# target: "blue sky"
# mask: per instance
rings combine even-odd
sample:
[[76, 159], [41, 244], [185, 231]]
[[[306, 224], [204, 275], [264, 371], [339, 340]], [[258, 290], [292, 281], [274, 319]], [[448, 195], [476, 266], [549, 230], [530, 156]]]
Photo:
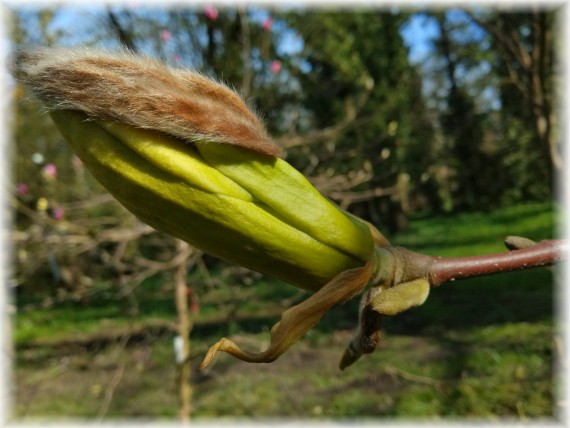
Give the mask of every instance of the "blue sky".
[[421, 15], [413, 15], [409, 21], [402, 27], [401, 33], [405, 42], [409, 49], [409, 59], [413, 64], [417, 64], [421, 63], [429, 56], [432, 51], [432, 45], [431, 40], [439, 34], [439, 30], [434, 21]]

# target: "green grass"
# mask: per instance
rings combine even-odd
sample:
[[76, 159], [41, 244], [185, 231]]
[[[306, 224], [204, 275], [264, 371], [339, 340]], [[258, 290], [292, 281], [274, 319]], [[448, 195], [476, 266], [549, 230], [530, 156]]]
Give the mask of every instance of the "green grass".
[[393, 244], [403, 246], [409, 249], [432, 255], [449, 256], [471, 255], [505, 251], [503, 241], [506, 236], [513, 235], [521, 236], [536, 240], [541, 240], [551, 238], [555, 235], [561, 215], [553, 212], [553, 208], [547, 204], [531, 204], [501, 209], [494, 212], [461, 213], [456, 215], [430, 217], [425, 219], [418, 219], [411, 221], [409, 230], [392, 238]]
[[[118, 298], [100, 297], [85, 303], [67, 302], [57, 304], [46, 310], [22, 310], [15, 317], [15, 328], [13, 336], [16, 344], [24, 344], [36, 341], [46, 343], [55, 342], [88, 334], [93, 334], [109, 329], [125, 328], [131, 321], [127, 315], [130, 305], [124, 300]], [[143, 315], [137, 321], [142, 323], [158, 319], [174, 321], [176, 316], [174, 300], [169, 295], [154, 293], [146, 293], [144, 299], [138, 302], [138, 309]], [[22, 307], [29, 302], [18, 302]], [[142, 285], [153, 286], [152, 281]], [[161, 281], [161, 277], [154, 280]]]
[[[221, 354], [208, 374], [192, 374], [194, 418], [199, 421], [225, 417], [231, 421], [270, 418], [364, 421], [463, 419], [475, 421], [495, 421], [499, 418], [523, 420], [555, 417], [556, 385], [553, 381], [556, 354], [553, 299], [556, 293], [551, 270], [538, 269], [448, 283], [432, 290], [425, 305], [383, 321], [384, 335], [378, 350], [341, 373], [337, 364], [355, 325], [358, 303], [355, 299], [331, 310], [322, 321], [286, 354], [272, 364], [251, 365]], [[105, 419], [176, 419], [176, 369], [172, 348], [173, 333], [167, 331], [146, 335], [123, 349], [114, 342], [81, 347], [57, 346], [63, 340], [84, 339], [130, 327], [123, 302], [110, 298], [91, 301], [88, 305], [59, 305], [51, 309], [18, 312], [15, 324], [16, 355], [15, 364], [15, 419], [29, 421], [41, 418], [94, 418], [100, 413], [110, 384], [123, 371], [105, 415]], [[412, 220], [410, 231], [391, 237], [392, 243], [430, 254], [453, 256], [503, 251], [502, 239], [510, 234], [542, 239], [553, 237], [556, 216], [548, 205], [528, 205], [487, 213], [474, 213]], [[279, 282], [264, 278], [248, 286], [208, 287], [201, 295], [201, 310], [192, 334], [192, 362], [195, 367], [208, 347], [222, 335], [230, 335], [251, 351], [267, 346], [268, 333], [287, 299], [299, 300], [305, 295]], [[156, 320], [176, 321], [172, 290], [158, 284], [169, 279], [154, 278], [136, 290], [140, 313], [136, 320], [138, 326]], [[237, 314], [231, 324], [215, 323], [235, 309], [237, 299]], [[191, 282], [200, 283], [199, 274], [191, 273]], [[222, 279], [223, 271], [210, 273]]]

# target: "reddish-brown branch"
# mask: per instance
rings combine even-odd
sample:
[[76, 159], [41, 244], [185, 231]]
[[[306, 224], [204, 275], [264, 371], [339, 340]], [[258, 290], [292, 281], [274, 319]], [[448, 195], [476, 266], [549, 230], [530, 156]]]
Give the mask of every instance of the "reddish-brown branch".
[[437, 286], [443, 283], [460, 279], [525, 269], [548, 266], [567, 259], [569, 254], [570, 246], [566, 240], [547, 240], [532, 246], [503, 253], [486, 255], [451, 258], [433, 258], [427, 270], [431, 286]]

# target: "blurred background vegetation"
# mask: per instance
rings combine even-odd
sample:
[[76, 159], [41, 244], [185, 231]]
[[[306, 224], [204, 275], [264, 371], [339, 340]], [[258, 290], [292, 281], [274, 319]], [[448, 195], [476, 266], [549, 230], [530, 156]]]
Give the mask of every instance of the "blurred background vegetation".
[[[557, 56], [557, 11], [473, 9], [426, 10], [370, 9], [328, 10], [297, 8], [186, 6], [155, 8], [134, 2], [129, 6], [82, 5], [42, 8], [22, 5], [9, 10], [10, 48], [83, 45], [113, 49], [121, 46], [162, 59], [173, 66], [198, 69], [236, 88], [264, 118], [271, 132], [285, 149], [285, 159], [305, 174], [322, 193], [349, 211], [376, 224], [395, 244], [434, 255], [467, 255], [503, 251], [501, 240], [511, 233], [539, 240], [555, 237], [559, 207], [554, 177], [564, 168], [559, 152], [557, 89], [562, 77]], [[39, 418], [176, 418], [179, 411], [177, 369], [173, 341], [178, 331], [175, 298], [177, 275], [183, 267], [191, 324], [191, 363], [195, 367], [209, 345], [222, 335], [232, 335], [254, 350], [266, 346], [268, 331], [282, 311], [307, 295], [278, 281], [201, 254], [144, 225], [114, 201], [75, 158], [45, 112], [22, 86], [12, 82], [13, 182], [9, 193], [13, 211], [12, 245], [13, 255], [14, 419], [30, 421]], [[209, 373], [190, 376], [192, 417], [233, 417], [354, 418], [400, 417], [547, 418], [557, 415], [555, 362], [560, 350], [556, 333], [553, 275], [549, 270], [539, 270], [448, 284], [434, 291], [425, 306], [388, 320], [381, 349], [341, 374], [336, 365], [356, 323], [357, 301], [337, 308], [287, 354], [272, 365], [249, 365], [222, 355]]]

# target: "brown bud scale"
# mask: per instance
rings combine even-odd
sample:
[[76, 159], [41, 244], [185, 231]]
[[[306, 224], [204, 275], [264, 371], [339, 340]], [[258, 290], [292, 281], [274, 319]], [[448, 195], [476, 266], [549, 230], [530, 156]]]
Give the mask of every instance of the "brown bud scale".
[[113, 52], [99, 51], [86, 48], [45, 48], [34, 51], [18, 52], [15, 57], [15, 76], [29, 87], [48, 108], [80, 110], [93, 118], [120, 121], [139, 128], [152, 129], [189, 141], [203, 141], [231, 144], [275, 156], [281, 154], [281, 149], [269, 136], [260, 118], [253, 113], [238, 94], [222, 84], [194, 71], [170, 68], [159, 61], [125, 51]]

